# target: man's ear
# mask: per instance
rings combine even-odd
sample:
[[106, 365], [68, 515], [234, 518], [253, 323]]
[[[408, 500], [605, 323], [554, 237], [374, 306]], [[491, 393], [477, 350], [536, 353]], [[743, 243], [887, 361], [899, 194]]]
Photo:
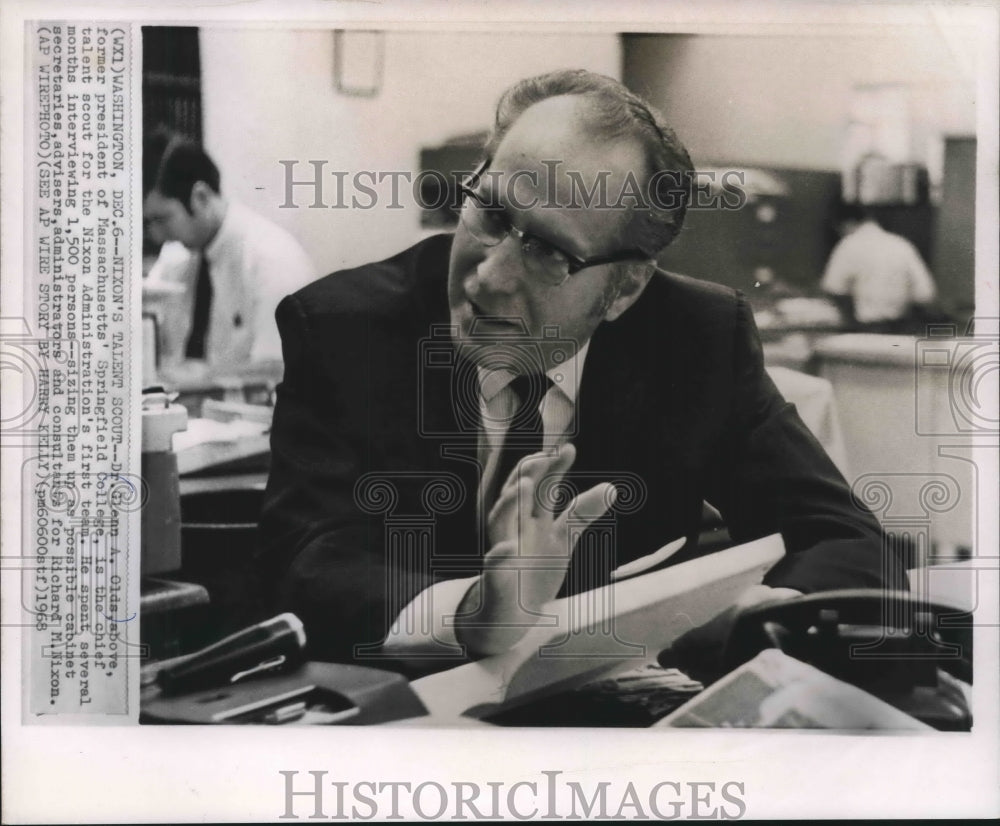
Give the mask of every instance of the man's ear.
[[189, 210], [192, 215], [202, 215], [207, 211], [212, 201], [216, 194], [206, 182], [198, 180], [192, 186], [190, 201], [190, 208]]
[[639, 298], [655, 271], [655, 261], [651, 261], [635, 266], [629, 266], [617, 288], [617, 294], [610, 304], [604, 316], [605, 321], [614, 321], [619, 317]]

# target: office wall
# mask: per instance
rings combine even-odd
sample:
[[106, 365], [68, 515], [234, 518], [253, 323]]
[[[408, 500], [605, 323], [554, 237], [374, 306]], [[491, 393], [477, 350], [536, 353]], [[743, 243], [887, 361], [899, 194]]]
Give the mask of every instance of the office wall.
[[[518, 78], [558, 68], [581, 67], [620, 77], [620, 39], [614, 34], [427, 33], [389, 32], [386, 36], [382, 91], [374, 98], [349, 97], [335, 91], [333, 81], [333, 34], [329, 31], [234, 30], [206, 28], [201, 31], [205, 144], [221, 166], [224, 191], [294, 232], [324, 272], [393, 254], [420, 236], [419, 215], [404, 185], [399, 200], [404, 209], [385, 209], [384, 202], [371, 209], [311, 209], [311, 192], [298, 189], [299, 209], [280, 209], [284, 199], [284, 170], [277, 161], [298, 158], [297, 178], [313, 176], [308, 160], [326, 160], [326, 172], [362, 170], [419, 172], [419, 149], [456, 135], [488, 128], [498, 93]], [[326, 178], [324, 202], [336, 202], [333, 175]]]
[[699, 163], [727, 163], [834, 171], [840, 168], [841, 149], [850, 110], [852, 90], [856, 85], [902, 83], [912, 86], [913, 149], [922, 152], [931, 134], [973, 134], [975, 130], [974, 85], [969, 64], [975, 59], [975, 48], [929, 25], [906, 31], [860, 33], [856, 36], [805, 37], [674, 35], [629, 35], [624, 38], [624, 81], [633, 89], [647, 96], [660, 107]]
[[[751, 291], [758, 267], [765, 264], [778, 278], [804, 288], [815, 287], [834, 240], [828, 220], [839, 195], [839, 174], [856, 87], [900, 83], [908, 89], [911, 158], [932, 168], [938, 182], [943, 160], [943, 136], [975, 133], [974, 44], [961, 39], [968, 34], [927, 25], [822, 37], [699, 35], [626, 35], [623, 39], [623, 80], [658, 106], [690, 150], [696, 166], [756, 166], [779, 172], [789, 188], [788, 196], [775, 202], [775, 217], [767, 226], [754, 220], [754, 210], [727, 214], [714, 210], [691, 214], [680, 239], [663, 255], [663, 265]], [[933, 263], [933, 207], [921, 206], [886, 226], [911, 238], [929, 261]], [[971, 292], [972, 274], [970, 266], [952, 279], [963, 283], [959, 291]], [[964, 225], [961, 244], [971, 246], [972, 228]]]

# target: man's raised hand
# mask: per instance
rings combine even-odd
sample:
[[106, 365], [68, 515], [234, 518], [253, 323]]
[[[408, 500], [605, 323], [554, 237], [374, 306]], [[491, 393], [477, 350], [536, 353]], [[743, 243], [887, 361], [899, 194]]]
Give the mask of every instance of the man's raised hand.
[[505, 481], [498, 498], [488, 517], [487, 532], [491, 546], [484, 558], [482, 575], [463, 601], [456, 623], [458, 639], [478, 654], [499, 653], [517, 642], [539, 619], [542, 607], [556, 596], [562, 585], [573, 551], [570, 523], [576, 532], [605, 514], [615, 501], [616, 491], [611, 483], [601, 483], [576, 496], [560, 515], [553, 514], [545, 499], [543, 488], [560, 483], [575, 459], [575, 447], [568, 443], [555, 452], [534, 454], [523, 461]]

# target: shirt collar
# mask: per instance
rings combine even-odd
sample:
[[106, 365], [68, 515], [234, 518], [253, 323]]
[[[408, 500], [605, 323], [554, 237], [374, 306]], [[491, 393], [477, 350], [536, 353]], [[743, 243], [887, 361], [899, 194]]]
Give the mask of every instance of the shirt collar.
[[[580, 378], [590, 343], [589, 339], [572, 357], [546, 371], [546, 375], [552, 380], [553, 385], [574, 405], [578, 394]], [[489, 370], [479, 367], [478, 374], [481, 396], [484, 402], [488, 403], [509, 384], [516, 374], [511, 371], [503, 370]]]
[[215, 264], [224, 254], [226, 248], [232, 244], [238, 236], [236, 226], [239, 219], [237, 204], [229, 202], [227, 206], [221, 225], [215, 235], [205, 247], [203, 253], [205, 257], [211, 264]]

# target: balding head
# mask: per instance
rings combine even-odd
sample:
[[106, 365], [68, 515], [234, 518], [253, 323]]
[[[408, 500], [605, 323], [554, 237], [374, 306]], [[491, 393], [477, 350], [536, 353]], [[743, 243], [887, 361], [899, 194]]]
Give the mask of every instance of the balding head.
[[[487, 156], [493, 157], [507, 134], [528, 110], [543, 103], [553, 105], [551, 127], [555, 133], [574, 128], [609, 151], [619, 144], [631, 151], [638, 146], [643, 161], [633, 171], [647, 207], [628, 230], [633, 243], [653, 256], [670, 243], [680, 231], [690, 195], [693, 166], [686, 150], [656, 110], [612, 78], [581, 70], [556, 72], [523, 80], [506, 91], [498, 103], [494, 126], [486, 146]], [[567, 98], [576, 104], [570, 107]]]

